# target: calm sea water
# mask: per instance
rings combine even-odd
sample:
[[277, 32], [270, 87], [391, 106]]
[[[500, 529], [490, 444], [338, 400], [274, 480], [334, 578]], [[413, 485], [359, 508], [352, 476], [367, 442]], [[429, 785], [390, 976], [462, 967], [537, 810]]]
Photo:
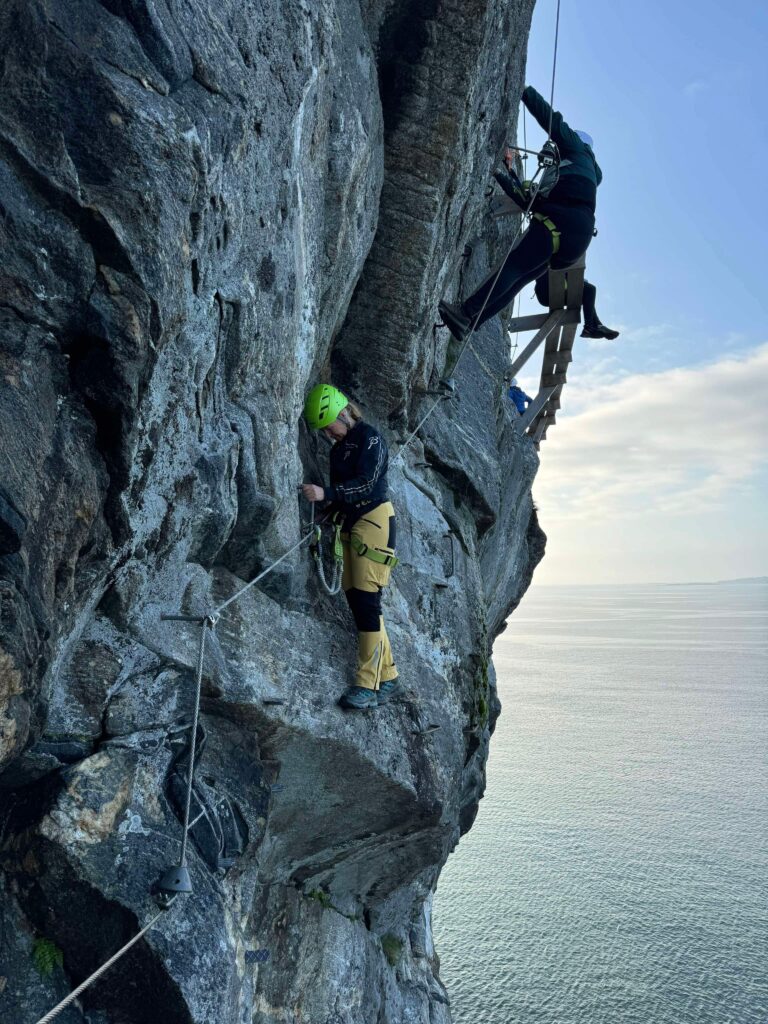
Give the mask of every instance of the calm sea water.
[[494, 648], [503, 709], [492, 744], [487, 791], [474, 827], [450, 859], [439, 884], [434, 912], [436, 942], [456, 1024], [767, 1024], [768, 1014], [768, 584], [671, 587], [534, 587]]

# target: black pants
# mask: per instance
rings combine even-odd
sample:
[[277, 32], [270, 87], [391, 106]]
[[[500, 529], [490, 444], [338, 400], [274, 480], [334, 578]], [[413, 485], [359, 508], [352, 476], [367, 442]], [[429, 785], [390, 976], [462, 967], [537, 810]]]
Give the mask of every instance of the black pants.
[[[583, 287], [582, 307], [585, 327], [596, 327], [600, 322], [596, 312], [596, 287], [585, 279]], [[536, 297], [543, 306], [549, 307], [549, 295], [548, 272], [544, 272], [536, 281]]]
[[481, 325], [509, 305], [523, 287], [538, 278], [550, 267], [562, 269], [574, 263], [587, 249], [594, 232], [594, 215], [586, 206], [567, 206], [546, 203], [536, 207], [539, 211], [552, 220], [560, 234], [560, 244], [557, 254], [553, 256], [553, 235], [540, 221], [534, 220], [516, 247], [508, 254], [494, 286], [497, 271], [493, 272], [479, 288], [461, 304], [463, 312], [473, 322], [482, 308], [477, 324]]

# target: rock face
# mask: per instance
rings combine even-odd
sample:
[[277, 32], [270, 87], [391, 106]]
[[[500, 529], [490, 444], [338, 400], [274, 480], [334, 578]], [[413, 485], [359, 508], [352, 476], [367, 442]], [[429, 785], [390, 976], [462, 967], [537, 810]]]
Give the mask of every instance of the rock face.
[[[393, 449], [429, 408], [427, 394], [453, 359], [446, 331], [432, 332], [438, 297], [479, 280], [510, 236], [484, 219], [484, 188], [505, 134], [513, 132], [533, 0], [5, 0], [0, 12], [4, 49], [0, 103], [0, 412], [0, 865], [0, 1020], [32, 1023], [157, 913], [149, 887], [178, 858], [199, 628], [160, 620], [161, 613], [201, 614], [218, 605], [305, 535], [308, 510], [296, 501], [299, 480], [322, 478], [327, 453], [299, 421], [304, 394], [315, 381], [332, 376], [384, 430]], [[539, 461], [531, 443], [515, 435], [503, 384], [508, 348], [496, 321], [477, 334], [456, 371], [460, 398], [443, 401], [389, 474], [402, 559], [385, 598], [386, 621], [407, 693], [375, 714], [343, 714], [334, 702], [353, 672], [354, 627], [342, 600], [321, 593], [304, 546], [224, 612], [207, 644], [188, 857], [195, 894], [177, 899], [138, 946], [57, 1019], [67, 1023], [446, 1024], [451, 1018], [429, 930], [431, 899], [444, 860], [476, 815], [497, 704], [489, 647], [528, 585], [544, 545], [529, 491]], [[458, 273], [466, 243], [473, 255]]]

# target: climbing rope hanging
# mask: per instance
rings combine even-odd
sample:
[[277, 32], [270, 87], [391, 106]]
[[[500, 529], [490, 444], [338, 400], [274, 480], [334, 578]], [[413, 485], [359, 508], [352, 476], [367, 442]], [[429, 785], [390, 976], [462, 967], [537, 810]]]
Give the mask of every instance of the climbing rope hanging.
[[[539, 164], [536, 173], [530, 182], [530, 200], [522, 215], [516, 232], [504, 258], [501, 262], [481, 308], [471, 323], [469, 331], [449, 371], [445, 372], [445, 378], [452, 378], [464, 353], [471, 341], [492, 292], [495, 287], [506, 261], [517, 244], [522, 232], [523, 226], [529, 216], [537, 194], [536, 181], [547, 165], [542, 162], [542, 156], [552, 144], [551, 134], [554, 109], [554, 96], [557, 64], [561, 0], [557, 0], [555, 35], [550, 96], [550, 111], [547, 138], [539, 154]], [[440, 393], [428, 410], [397, 451], [392, 461], [393, 466], [400, 459], [418, 432], [440, 403], [448, 396]]]

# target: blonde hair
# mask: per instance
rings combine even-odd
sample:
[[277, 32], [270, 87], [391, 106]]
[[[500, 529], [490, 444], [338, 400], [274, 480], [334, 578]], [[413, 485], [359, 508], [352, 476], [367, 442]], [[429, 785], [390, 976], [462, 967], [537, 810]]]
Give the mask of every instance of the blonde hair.
[[363, 415], [356, 403], [348, 399], [348, 404], [343, 411], [348, 412], [352, 419], [356, 422], [358, 422], [363, 419]]

